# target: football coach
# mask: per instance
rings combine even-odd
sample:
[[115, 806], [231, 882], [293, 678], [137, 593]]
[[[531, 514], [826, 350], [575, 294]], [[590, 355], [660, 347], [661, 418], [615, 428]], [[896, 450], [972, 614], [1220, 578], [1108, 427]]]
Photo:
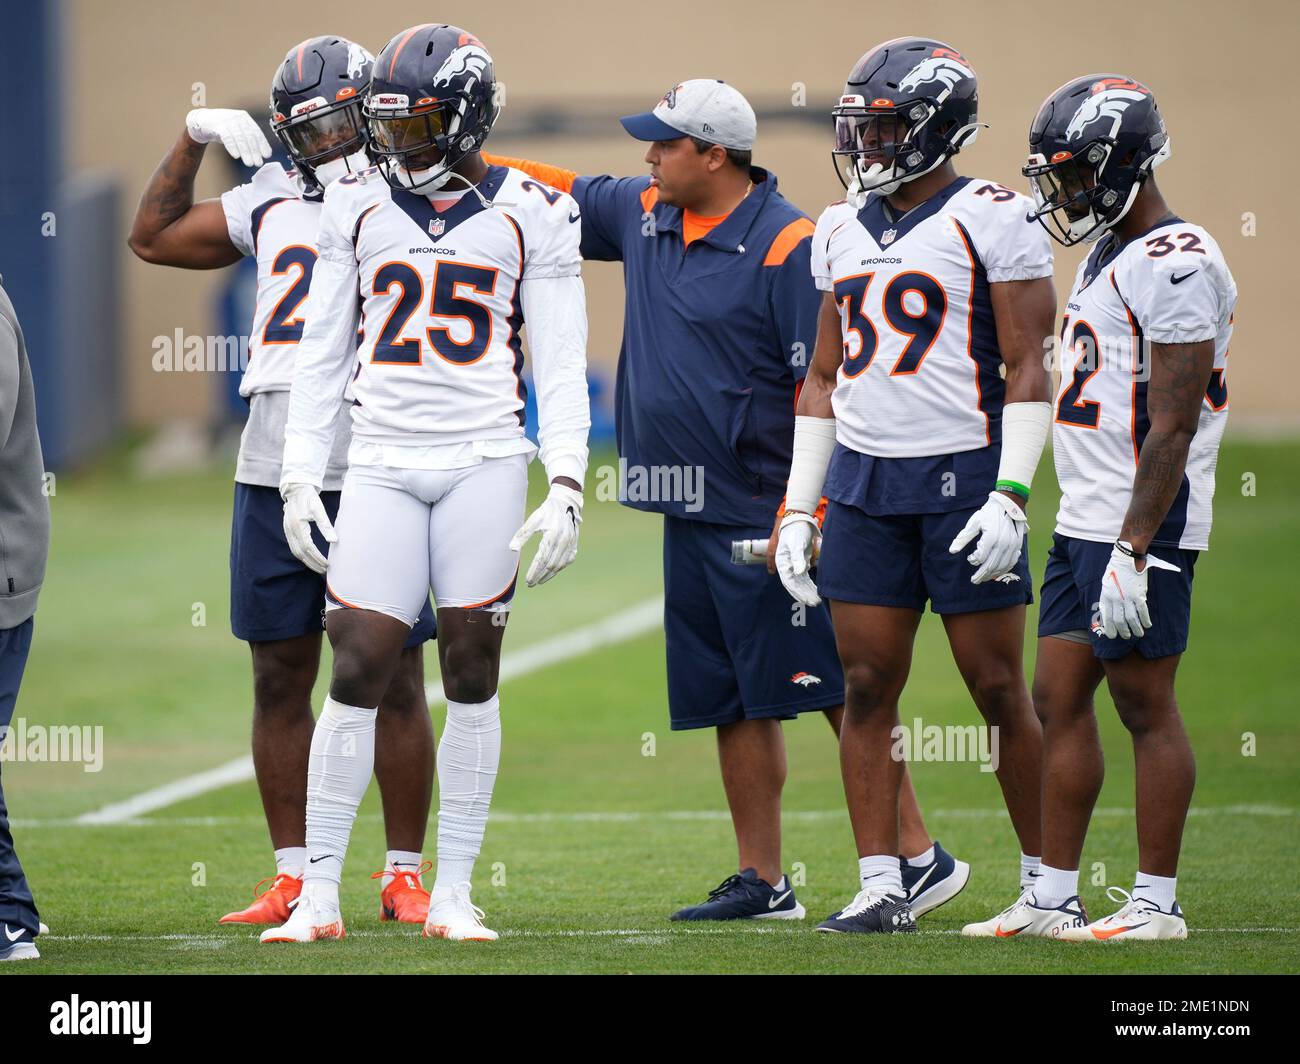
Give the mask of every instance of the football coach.
[[[11, 721], [32, 638], [34, 614], [47, 560], [50, 524], [48, 499], [43, 489], [44, 466], [37, 428], [33, 385], [22, 333], [10, 299], [0, 286], [0, 742], [4, 739]], [[39, 958], [35, 942], [40, 929], [38, 913], [13, 844], [1, 779], [0, 784], [0, 962]]]
[[[781, 721], [812, 710], [826, 713], [837, 735], [845, 691], [827, 606], [798, 613], [764, 567], [731, 564], [732, 541], [769, 538], [782, 498], [791, 458], [796, 395], [814, 346], [821, 297], [810, 280], [811, 221], [779, 192], [775, 175], [750, 163], [757, 125], [754, 111], [740, 92], [719, 80], [697, 79], [675, 85], [651, 112], [621, 119], [626, 132], [647, 144], [648, 177], [587, 176], [527, 160], [488, 155], [488, 163], [513, 166], [574, 196], [580, 208], [583, 258], [624, 263], [625, 322], [614, 396], [623, 503], [662, 515], [668, 696], [672, 730], [715, 728], [722, 776], [739, 849], [739, 868], [701, 903], [676, 912], [673, 919], [800, 918], [805, 914], [781, 868], [780, 799], [787, 771]], [[635, 490], [634, 482], [680, 486], [670, 499]]]

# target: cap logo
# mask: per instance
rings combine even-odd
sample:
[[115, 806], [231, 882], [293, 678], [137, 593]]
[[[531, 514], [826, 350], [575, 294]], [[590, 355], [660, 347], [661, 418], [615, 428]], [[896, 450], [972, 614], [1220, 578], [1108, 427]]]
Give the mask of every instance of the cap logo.
[[677, 92], [683, 87], [680, 83], [669, 90], [664, 96], [660, 102], [664, 104], [670, 109], [674, 109], [676, 105]]
[[713, 133], [716, 131], [705, 121], [702, 125], [702, 133]]

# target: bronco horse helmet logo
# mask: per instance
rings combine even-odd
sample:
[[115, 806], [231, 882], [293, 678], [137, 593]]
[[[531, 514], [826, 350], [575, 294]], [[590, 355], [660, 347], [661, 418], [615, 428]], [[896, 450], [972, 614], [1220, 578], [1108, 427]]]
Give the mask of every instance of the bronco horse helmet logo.
[[1121, 123], [1125, 112], [1133, 104], [1151, 95], [1145, 87], [1126, 79], [1108, 78], [1094, 83], [1089, 94], [1072, 117], [1066, 129], [1067, 140], [1074, 140], [1083, 136], [1085, 130], [1100, 119], [1110, 119], [1110, 125], [1103, 135], [1113, 137]]

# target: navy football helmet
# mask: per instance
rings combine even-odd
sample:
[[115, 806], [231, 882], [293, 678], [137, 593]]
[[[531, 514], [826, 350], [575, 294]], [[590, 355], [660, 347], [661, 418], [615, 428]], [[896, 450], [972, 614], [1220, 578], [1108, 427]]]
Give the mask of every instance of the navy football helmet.
[[376, 58], [374, 78], [362, 107], [370, 129], [373, 155], [389, 183], [395, 188], [428, 194], [446, 185], [458, 163], [482, 146], [499, 114], [493, 63], [490, 54], [475, 36], [453, 25], [430, 24], [413, 27], [394, 37]]
[[370, 80], [373, 58], [363, 47], [339, 36], [323, 36], [307, 39], [289, 51], [272, 81], [270, 104], [272, 129], [310, 186], [321, 187], [350, 170], [365, 167], [366, 129], [360, 107]]
[[974, 70], [960, 53], [937, 40], [906, 36], [877, 46], [859, 59], [848, 78], [838, 105], [831, 111], [835, 122], [835, 145], [833, 153], [837, 173], [851, 194], [873, 191], [889, 196], [903, 183], [929, 173], [974, 140], [979, 128], [977, 82]]
[[1096, 74], [1072, 80], [1045, 99], [1030, 127], [1028, 160], [1022, 172], [1029, 179], [1037, 207], [1027, 217], [1038, 220], [1055, 240], [1066, 246], [1093, 241], [1125, 217], [1143, 183], [1170, 154], [1170, 140], [1152, 92], [1142, 84], [1117, 74]]

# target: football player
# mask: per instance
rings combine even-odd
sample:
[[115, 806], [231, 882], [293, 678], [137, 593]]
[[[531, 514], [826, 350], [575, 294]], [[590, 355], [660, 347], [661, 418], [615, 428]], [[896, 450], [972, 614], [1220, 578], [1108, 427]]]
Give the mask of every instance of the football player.
[[[263, 933], [263, 941], [306, 941], [344, 937], [337, 890], [354, 814], [365, 791], [376, 746], [375, 709], [431, 587], [438, 609], [438, 645], [449, 712], [437, 757], [440, 788], [437, 871], [423, 934], [455, 940], [494, 940], [469, 892], [499, 762], [501, 731], [497, 686], [500, 651], [524, 542], [537, 531], [543, 536], [526, 577], [529, 587], [548, 581], [576, 558], [589, 423], [585, 352], [587, 329], [579, 250], [579, 213], [571, 197], [507, 168], [487, 165], [479, 152], [499, 112], [492, 59], [478, 38], [454, 26], [428, 24], [403, 31], [380, 52], [364, 107], [378, 166], [341, 178], [327, 190], [310, 301], [339, 311], [307, 321], [291, 394], [281, 483], [286, 531], [297, 554], [312, 557], [311, 524], [335, 541], [328, 560], [328, 631], [335, 656], [331, 686], [312, 743], [307, 822], [308, 870], [299, 904], [284, 927]], [[524, 434], [521, 328], [527, 319], [538, 398], [540, 453], [550, 484], [548, 497], [525, 522], [527, 466], [536, 449]], [[349, 464], [335, 531], [318, 496], [335, 434], [334, 411], [350, 378], [355, 400]], [[359, 306], [365, 338], [353, 354]]]
[[[271, 86], [271, 125], [295, 166], [288, 171], [278, 162], [261, 163], [272, 151], [253, 117], [240, 110], [198, 109], [187, 115], [186, 129], [164, 159], [141, 197], [130, 238], [132, 250], [147, 262], [193, 269], [217, 268], [251, 255], [257, 262], [257, 294], [249, 342], [250, 359], [239, 389], [250, 405], [237, 461], [231, 551], [231, 618], [233, 633], [250, 645], [253, 670], [253, 758], [276, 861], [275, 875], [258, 884], [252, 906], [222, 917], [221, 923], [280, 924], [301, 888], [306, 858], [304, 833], [308, 758], [314, 724], [310, 701], [319, 663], [325, 595], [323, 552], [303, 566], [290, 550], [283, 531], [278, 487], [289, 392], [304, 324], [314, 312], [304, 301], [317, 259], [316, 238], [324, 188], [331, 180], [369, 164], [360, 102], [370, 78], [372, 57], [362, 47], [339, 36], [308, 38], [288, 52]], [[381, 727], [386, 753], [375, 765], [383, 800], [389, 850], [383, 873], [380, 918], [422, 923], [428, 900], [418, 878], [432, 787], [433, 731], [423, 691], [422, 643], [434, 635], [433, 615], [428, 606], [404, 648], [394, 680], [382, 699]], [[194, 201], [194, 181], [208, 143], [219, 142], [238, 160], [257, 169], [251, 180], [212, 200]], [[322, 505], [331, 516], [337, 509], [346, 456], [346, 426], [323, 474]], [[348, 415], [341, 402], [329, 411], [338, 420]]]
[[[1032, 599], [1024, 547], [1026, 501], [1051, 419], [1042, 341], [1051, 335], [1055, 308], [1050, 241], [1024, 217], [1030, 201], [995, 182], [958, 176], [951, 158], [973, 141], [978, 129], [976, 72], [960, 53], [938, 40], [908, 36], [874, 47], [855, 64], [836, 109], [835, 161], [850, 195], [822, 212], [813, 239], [811, 270], [823, 296], [816, 352], [799, 403], [785, 517], [778, 531], [777, 570], [793, 597], [810, 606], [829, 598], [848, 690], [840, 744], [845, 790], [859, 856], [860, 891], [844, 909], [818, 926], [824, 932], [908, 932], [916, 929], [898, 862], [899, 787], [905, 765], [891, 754], [900, 696], [909, 672], [914, 638], [926, 601], [941, 616], [958, 669], [999, 746], [998, 778], [1021, 848], [1021, 889], [1032, 881], [1039, 855], [1040, 732], [1021, 667], [1026, 604]], [[813, 514], [823, 490], [830, 503], [820, 532]], [[822, 546], [816, 586], [808, 570], [818, 539]]]
[[[1177, 217], [1160, 194], [1153, 172], [1170, 155], [1170, 140], [1154, 96], [1145, 85], [1112, 73], [1073, 79], [1048, 97], [1032, 122], [1026, 173], [1038, 205], [1032, 214], [1062, 246], [1096, 242], [1077, 272], [1060, 331], [1062, 359], [1053, 430], [1054, 456], [1062, 497], [1042, 590], [1034, 701], [1044, 729], [1043, 861], [1033, 892], [1000, 916], [992, 933], [1113, 942], [1186, 938], [1187, 927], [1176, 897], [1176, 872], [1183, 829], [1194, 783], [1194, 760], [1175, 697], [1175, 675], [1188, 639], [1194, 566], [1209, 540], [1215, 468], [1227, 417], [1226, 359], [1237, 292], [1219, 246], [1204, 228]], [[1120, 910], [1089, 925], [1078, 895], [1078, 871], [1087, 828], [1104, 777], [1092, 697], [1103, 677], [1133, 744], [1136, 767], [1137, 873], [1133, 890], [1108, 889]]]

